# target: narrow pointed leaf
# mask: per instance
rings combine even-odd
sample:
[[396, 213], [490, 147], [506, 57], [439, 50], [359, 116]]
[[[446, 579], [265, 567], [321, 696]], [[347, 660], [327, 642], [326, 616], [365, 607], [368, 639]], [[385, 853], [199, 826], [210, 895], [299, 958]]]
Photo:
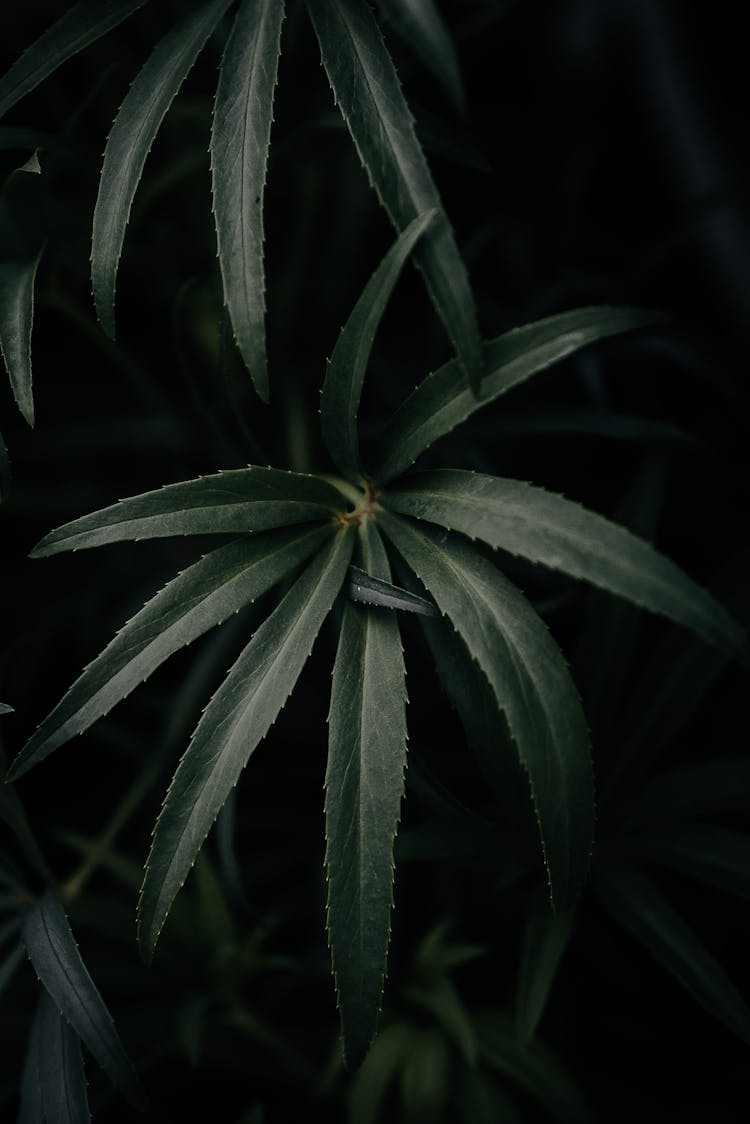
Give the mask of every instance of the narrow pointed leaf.
[[379, 5], [398, 35], [414, 52], [426, 68], [430, 70], [444, 90], [458, 115], [462, 115], [465, 109], [465, 97], [458, 59], [453, 42], [434, 0], [379, 0]]
[[384, 258], [365, 288], [342, 330], [329, 363], [321, 399], [321, 427], [323, 439], [334, 462], [345, 477], [356, 482], [361, 479], [356, 423], [364, 377], [375, 335], [393, 288], [409, 255], [437, 212], [433, 209], [413, 220], [399, 236]]
[[57, 1007], [75, 1032], [85, 1044], [112, 1082], [136, 1108], [146, 1107], [146, 1097], [137, 1075], [124, 1051], [112, 1019], [82, 960], [60, 902], [50, 888], [27, 912], [23, 926], [23, 937], [30, 960], [39, 978]]
[[87, 1124], [91, 1120], [88, 1102], [86, 1080], [79, 1037], [71, 1028], [48, 993], [44, 992], [41, 997], [35, 1020], [39, 1020], [39, 1045], [38, 1072], [41, 1085], [45, 1124]]
[[421, 453], [479, 409], [510, 389], [593, 342], [637, 328], [662, 323], [667, 319], [662, 313], [623, 307], [592, 306], [560, 314], [511, 330], [484, 345], [483, 375], [478, 394], [474, 395], [466, 386], [455, 359], [425, 378], [403, 402], [390, 419], [371, 477], [383, 485], [405, 471]]
[[322, 548], [268, 619], [260, 626], [206, 709], [175, 774], [156, 826], [139, 905], [139, 942], [145, 958], [150, 959], [173, 900], [184, 881], [207, 834], [249, 758], [282, 709], [310, 653], [317, 634], [344, 580], [353, 548], [353, 532], [349, 529], [334, 534], [330, 545]]
[[412, 475], [403, 490], [390, 491], [380, 500], [396, 511], [445, 526], [504, 550], [580, 578], [695, 631], [705, 640], [731, 649], [742, 661], [750, 662], [750, 646], [742, 629], [707, 591], [687, 576], [678, 566], [630, 531], [564, 498], [523, 482], [458, 470], [440, 470]]
[[22, 414], [29, 425], [34, 426], [34, 408], [32, 390], [31, 337], [34, 309], [34, 286], [36, 274], [42, 251], [33, 261], [0, 263], [0, 349], [9, 377], [14, 397]]
[[[392, 907], [393, 849], [403, 793], [406, 761], [405, 670], [397, 620], [394, 614], [346, 603], [334, 670], [329, 717], [329, 751], [326, 778], [326, 865], [328, 880], [328, 933], [341, 1018], [345, 1059], [350, 1069], [360, 1065], [373, 1038], [382, 995]], [[386, 580], [391, 576], [383, 546], [372, 524], [365, 524], [361, 535], [363, 560], [368, 570]]]
[[307, 0], [322, 56], [335, 97], [371, 181], [396, 230], [402, 232], [417, 215], [436, 207], [439, 214], [416, 250], [415, 259], [423, 273], [432, 300], [458, 356], [458, 363], [476, 391], [481, 374], [482, 356], [475, 309], [466, 270], [425, 159], [393, 64], [367, 0]]
[[691, 824], [680, 828], [671, 828], [658, 833], [640, 835], [627, 841], [628, 852], [641, 860], [669, 868], [746, 899], [750, 899], [750, 836], [739, 831], [710, 824]]
[[41, 1022], [39, 1006], [31, 1025], [28, 1039], [20, 1092], [20, 1107], [17, 1124], [46, 1124], [43, 1100], [43, 1089], [41, 1077]]
[[589, 741], [585, 719], [564, 659], [541, 620], [523, 596], [469, 544], [382, 511], [378, 522], [435, 600], [441, 612], [447, 615], [489, 680], [499, 707], [504, 712], [522, 765], [527, 772], [541, 837], [553, 906], [561, 909], [573, 904], [586, 879], [593, 837], [594, 797]]
[[98, 318], [106, 334], [115, 338], [114, 303], [116, 275], [131, 207], [147, 156], [166, 112], [218, 21], [229, 6], [232, 0], [211, 0], [189, 14], [162, 38], [135, 79], [120, 108], [107, 141], [94, 215], [91, 260], [93, 293]]
[[182, 573], [152, 598], [122, 629], [104, 651], [88, 667], [23, 748], [9, 772], [8, 779], [16, 779], [59, 746], [85, 730], [148, 677], [168, 657], [264, 593], [324, 543], [330, 528], [277, 530], [255, 537], [236, 540], [211, 552]]
[[532, 909], [527, 919], [523, 941], [522, 956], [517, 985], [516, 1004], [516, 1025], [520, 1041], [526, 1043], [533, 1038], [545, 1008], [560, 962], [569, 942], [573, 924], [574, 911], [553, 913], [547, 909]]
[[8, 705], [9, 704], [0, 703], [0, 714], [5, 714], [12, 713], [14, 708]]
[[37, 39], [18, 59], [0, 81], [0, 116], [71, 57], [118, 25], [144, 4], [145, 0], [80, 0]]
[[231, 470], [172, 485], [121, 501], [100, 511], [81, 517], [48, 534], [30, 553], [33, 558], [120, 541], [183, 535], [254, 532], [301, 522], [329, 519], [332, 512], [341, 510], [344, 502], [339, 492], [320, 478], [251, 465], [245, 469]]
[[435, 616], [439, 615], [435, 605], [424, 598], [379, 579], [373, 577], [357, 567], [351, 566], [349, 572], [349, 579], [347, 590], [350, 600], [364, 604], [411, 612], [427, 616]]
[[225, 297], [238, 347], [260, 396], [268, 402], [269, 388], [265, 343], [265, 305], [263, 251], [263, 200], [284, 7], [283, 0], [242, 0], [223, 55], [214, 106], [211, 145], [213, 196], [219, 258]]
[[698, 1003], [732, 1030], [746, 1043], [750, 1043], [750, 1010], [720, 964], [703, 945], [693, 931], [672, 908], [653, 882], [638, 869], [631, 867], [620, 867], [609, 863], [598, 868], [593, 884], [596, 895], [607, 912], [625, 929], [669, 972], [673, 974]]

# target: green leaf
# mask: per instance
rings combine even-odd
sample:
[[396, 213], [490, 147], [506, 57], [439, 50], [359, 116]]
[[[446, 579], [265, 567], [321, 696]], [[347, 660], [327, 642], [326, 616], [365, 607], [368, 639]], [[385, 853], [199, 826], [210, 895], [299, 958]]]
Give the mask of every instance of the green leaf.
[[453, 1043], [469, 1067], [473, 1067], [477, 1060], [477, 1044], [474, 1029], [470, 1018], [452, 981], [447, 976], [443, 975], [427, 984], [418, 984], [406, 986], [402, 992], [403, 997], [430, 1012], [442, 1029], [448, 1040]]
[[356, 422], [365, 373], [375, 335], [393, 288], [410, 253], [437, 213], [434, 208], [410, 222], [385, 256], [365, 288], [342, 330], [329, 363], [321, 399], [321, 429], [324, 442], [334, 462], [344, 476], [357, 483], [361, 478]]
[[561, 960], [569, 941], [573, 925], [574, 911], [553, 913], [547, 908], [532, 908], [527, 918], [524, 935], [521, 963], [517, 981], [516, 1004], [516, 1025], [520, 1041], [525, 1044], [533, 1038], [546, 1005]]
[[44, 32], [18, 59], [0, 81], [0, 116], [71, 57], [107, 33], [143, 5], [146, 0], [81, 0]]
[[0, 714], [6, 714], [14, 712], [14, 708], [8, 705], [9, 704], [0, 703]]
[[98, 318], [105, 332], [115, 338], [114, 307], [116, 276], [130, 210], [148, 153], [167, 110], [217, 23], [232, 0], [211, 0], [190, 13], [162, 38], [135, 79], [120, 108], [107, 141], [94, 215], [91, 260], [93, 294]]
[[27, 1046], [20, 1092], [20, 1107], [17, 1124], [46, 1124], [43, 1100], [43, 1090], [41, 1076], [41, 1026], [40, 1011], [38, 1007], [31, 1025]]
[[44, 537], [31, 552], [31, 557], [39, 557], [121, 541], [182, 535], [248, 533], [296, 523], [327, 519], [342, 507], [341, 493], [320, 478], [256, 466], [231, 470], [172, 485], [128, 499], [64, 525]]
[[652, 881], [637, 868], [608, 864], [597, 867], [593, 881], [594, 892], [606, 911], [625, 929], [669, 972], [674, 975], [697, 1002], [737, 1034], [744, 1041], [750, 1045], [750, 1010], [720, 964], [705, 948], [693, 931], [671, 907]]
[[324, 543], [332, 528], [325, 527], [312, 530], [294, 528], [238, 539], [211, 552], [184, 571], [151, 599], [122, 629], [104, 651], [87, 668], [27, 743], [8, 773], [8, 779], [16, 779], [59, 746], [85, 730], [148, 677], [168, 657], [264, 593]]
[[140, 899], [138, 926], [140, 944], [144, 957], [150, 960], [168, 911], [221, 807], [237, 781], [252, 752], [267, 733], [285, 703], [309, 655], [320, 628], [344, 580], [353, 547], [353, 534], [349, 528], [336, 534], [329, 546], [321, 550], [247, 645], [205, 711], [174, 776], [157, 823]]
[[12, 947], [0, 961], [0, 996], [3, 993], [15, 975], [16, 972], [25, 959], [25, 951], [22, 945], [17, 944]]
[[349, 579], [347, 590], [350, 600], [364, 604], [405, 611], [427, 616], [437, 616], [438, 612], [433, 603], [425, 599], [382, 580], [373, 577], [357, 567], [351, 566], [349, 570]]
[[447, 1039], [434, 1027], [418, 1027], [414, 1026], [410, 1037], [409, 1048], [404, 1057], [400, 1077], [402, 1119], [413, 1124], [432, 1124], [443, 1117], [450, 1089], [451, 1059]]
[[479, 1015], [476, 1021], [481, 1057], [491, 1068], [515, 1081], [549, 1113], [550, 1117], [561, 1124], [587, 1124], [591, 1119], [591, 1113], [557, 1059], [538, 1040], [524, 1045], [518, 1041], [512, 1021], [501, 1014]]
[[379, 6], [398, 35], [412, 50], [426, 68], [430, 70], [449, 98], [455, 111], [461, 116], [465, 111], [465, 97], [458, 59], [452, 40], [434, 0], [379, 0]]
[[588, 733], [579, 700], [562, 656], [544, 625], [525, 598], [470, 545], [381, 511], [377, 517], [384, 531], [454, 625], [491, 684], [499, 707], [505, 714], [522, 765], [528, 774], [544, 852], [553, 906], [562, 909], [574, 902], [586, 880], [593, 835], [594, 793]]
[[124, 1051], [111, 1016], [82, 961], [62, 907], [51, 888], [28, 910], [23, 925], [23, 937], [30, 960], [39, 978], [59, 1010], [75, 1032], [82, 1040], [113, 1083], [136, 1108], [145, 1108], [147, 1103], [145, 1094], [136, 1073]]
[[259, 395], [268, 402], [269, 388], [265, 342], [265, 306], [263, 252], [263, 200], [284, 7], [283, 0], [242, 0], [224, 51], [214, 106], [211, 145], [213, 195], [219, 259], [226, 302], [238, 346]]
[[457, 470], [439, 470], [412, 475], [405, 488], [382, 495], [380, 501], [394, 510], [456, 530], [493, 546], [580, 578], [695, 631], [705, 640], [730, 649], [745, 663], [750, 663], [750, 645], [744, 632], [711, 595], [644, 540], [625, 529], [567, 499], [522, 482]]
[[[329, 748], [326, 778], [326, 866], [328, 881], [328, 932], [341, 1019], [346, 1064], [353, 1069], [361, 1063], [374, 1036], [383, 987], [392, 908], [393, 850], [403, 792], [406, 761], [405, 670], [396, 615], [346, 603], [334, 670], [329, 717]], [[386, 555], [376, 530], [368, 520], [361, 529], [361, 550], [366, 568], [386, 581], [390, 576]]]
[[88, 1102], [86, 1080], [79, 1037], [70, 1027], [50, 996], [45, 991], [40, 1000], [36, 1016], [39, 1021], [39, 1045], [38, 1068], [46, 1124], [87, 1124], [91, 1120]]
[[14, 397], [23, 416], [30, 426], [34, 426], [34, 408], [32, 390], [31, 344], [34, 307], [34, 288], [36, 273], [41, 256], [41, 250], [33, 261], [0, 263], [0, 350], [8, 372]]
[[750, 837], [742, 832], [710, 824], [691, 824], [684, 827], [643, 834], [627, 839], [628, 853], [638, 858], [679, 872], [746, 899], [750, 898]]
[[388, 423], [376, 464], [371, 474], [378, 483], [385, 484], [405, 471], [421, 453], [479, 409], [510, 389], [586, 346], [601, 339], [637, 328], [661, 323], [668, 319], [662, 313], [621, 307], [594, 306], [563, 313], [511, 330], [484, 345], [483, 377], [476, 396], [466, 387], [458, 364], [453, 360], [425, 378], [402, 403]]
[[362, 1065], [352, 1077], [347, 1096], [349, 1112], [348, 1118], [358, 1124], [378, 1124], [383, 1118], [383, 1110], [389, 1088], [398, 1073], [410, 1046], [412, 1038], [411, 1028], [403, 1022], [396, 1022], [386, 1027], [378, 1034]]
[[458, 356], [458, 363], [476, 391], [482, 371], [482, 354], [475, 309], [466, 270], [425, 159], [393, 63], [366, 0], [306, 0], [319, 42], [321, 54], [335, 97], [371, 181], [396, 230], [402, 232], [415, 217], [435, 207], [439, 214], [416, 250], [415, 259], [423, 273], [432, 300]]

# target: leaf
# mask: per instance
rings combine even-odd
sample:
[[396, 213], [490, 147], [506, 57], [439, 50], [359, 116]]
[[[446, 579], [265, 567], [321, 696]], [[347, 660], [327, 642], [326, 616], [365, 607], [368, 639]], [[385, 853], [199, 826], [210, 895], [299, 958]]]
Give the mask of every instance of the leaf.
[[356, 421], [364, 378], [375, 334], [394, 286], [410, 253], [437, 213], [434, 208], [410, 222], [387, 253], [365, 288], [342, 330], [329, 363], [321, 398], [321, 429], [324, 442], [334, 462], [344, 476], [356, 483], [361, 479]]
[[358, 1124], [378, 1124], [383, 1118], [383, 1110], [389, 1087], [397, 1075], [410, 1046], [412, 1038], [411, 1028], [403, 1022], [396, 1022], [386, 1027], [379, 1033], [361, 1066], [352, 1077], [347, 1094], [349, 1113], [348, 1118]]
[[217, 23], [232, 0], [212, 0], [191, 12], [162, 38], [133, 82], [120, 108], [107, 141], [94, 215], [91, 260], [93, 294], [98, 318], [106, 334], [115, 338], [114, 307], [116, 276], [130, 210], [148, 153], [167, 110]]
[[175, 774], [156, 825], [139, 904], [138, 933], [143, 956], [150, 961], [168, 911], [220, 809], [256, 746], [265, 736], [286, 701], [306, 661], [319, 630], [343, 582], [354, 544], [350, 529], [339, 532], [328, 547], [321, 550], [247, 645], [206, 709]]
[[34, 286], [36, 273], [41, 256], [41, 250], [33, 261], [0, 263], [0, 350], [8, 372], [14, 397], [23, 416], [30, 426], [34, 426], [34, 408], [32, 391], [31, 341], [34, 307]]
[[652, 881], [637, 868], [609, 864], [597, 867], [593, 881], [594, 892], [604, 908], [614, 920], [633, 936], [662, 967], [675, 976], [698, 1003], [737, 1034], [745, 1043], [750, 1043], [750, 1010], [720, 964], [705, 948], [693, 931], [671, 907]]
[[444, 975], [426, 984], [409, 985], [403, 988], [402, 993], [403, 997], [429, 1011], [440, 1026], [448, 1040], [452, 1042], [469, 1067], [475, 1066], [477, 1059], [477, 1047], [476, 1038], [471, 1020], [452, 981]]
[[379, 457], [370, 476], [380, 484], [385, 484], [408, 469], [421, 453], [479, 409], [510, 389], [588, 345], [601, 339], [637, 328], [663, 323], [668, 317], [661, 313], [624, 307], [593, 306], [563, 313], [511, 330], [484, 345], [483, 377], [476, 396], [465, 385], [459, 367], [454, 359], [425, 378], [402, 403], [390, 419], [381, 445]]
[[60, 65], [111, 30], [142, 6], [145, 0], [81, 0], [44, 32], [18, 59], [0, 81], [0, 116], [57, 69]]
[[742, 629], [707, 591], [689, 578], [678, 566], [628, 530], [564, 498], [522, 482], [458, 470], [439, 470], [413, 475], [404, 490], [390, 491], [380, 499], [391, 509], [459, 531], [512, 553], [580, 578], [695, 631], [707, 641], [729, 648], [746, 664], [750, 663], [750, 645]]
[[0, 703], [0, 715], [3, 714], [14, 713], [14, 708], [7, 704]]
[[16, 944], [8, 951], [0, 962], [0, 996], [13, 978], [16, 972], [24, 960], [24, 950], [22, 945]]
[[476, 1018], [481, 1057], [491, 1068], [512, 1079], [534, 1098], [549, 1114], [551, 1118], [563, 1124], [587, 1124], [591, 1119], [591, 1113], [555, 1056], [537, 1041], [525, 1045], [521, 1044], [516, 1037], [512, 1022], [503, 1015], [489, 1013]]
[[488, 562], [468, 544], [411, 523], [383, 511], [377, 516], [382, 528], [434, 598], [441, 612], [448, 616], [492, 686], [499, 707], [505, 714], [520, 760], [528, 776], [541, 837], [553, 906], [562, 909], [574, 902], [586, 879], [593, 836], [594, 793], [588, 734], [580, 702], [562, 656], [540, 619], [522, 595]]
[[690, 824], [680, 829], [673, 827], [658, 833], [640, 834], [636, 837], [627, 839], [628, 852], [644, 861], [665, 867], [746, 899], [750, 898], [750, 836], [739, 831], [710, 824]]
[[417, 1124], [431, 1124], [443, 1116], [449, 1092], [449, 1083], [451, 1075], [451, 1061], [448, 1041], [435, 1027], [413, 1027], [409, 1047], [403, 1059], [400, 1077], [402, 1119]]
[[439, 213], [415, 253], [415, 261], [423, 273], [432, 300], [458, 356], [458, 364], [476, 392], [482, 370], [482, 354], [474, 304], [465, 267], [425, 159], [393, 63], [366, 0], [306, 0], [319, 42], [323, 61], [335, 97], [369, 178], [398, 233], [404, 230], [415, 217], [435, 207]]
[[146, 1108], [146, 1097], [137, 1075], [124, 1051], [112, 1019], [81, 958], [62, 907], [53, 890], [49, 889], [28, 911], [24, 920], [22, 932], [28, 955], [40, 980], [56, 1005], [72, 1028], [85, 1044], [112, 1082], [136, 1108]]
[[222, 58], [214, 107], [211, 140], [213, 199], [219, 258], [225, 297], [238, 346], [259, 395], [268, 402], [269, 388], [265, 342], [265, 306], [263, 252], [263, 201], [284, 8], [283, 0], [242, 0]]
[[398, 35], [412, 50], [426, 68], [430, 70], [449, 98], [455, 111], [462, 116], [465, 111], [465, 97], [458, 59], [453, 42], [434, 0], [379, 0], [379, 5]]
[[517, 980], [516, 1005], [516, 1025], [519, 1038], [522, 1043], [527, 1043], [534, 1037], [562, 958], [568, 944], [572, 930], [574, 915], [573, 911], [553, 913], [548, 909], [532, 907], [527, 918], [524, 935], [521, 964]]
[[[6, 823], [21, 845], [24, 856], [34, 870], [46, 880], [49, 876], [49, 870], [30, 825], [23, 805], [16, 791], [6, 783], [0, 782], [0, 819]], [[0, 760], [0, 767], [5, 766], [4, 754]]]
[[41, 997], [36, 1017], [39, 1021], [39, 1046], [38, 1069], [46, 1124], [88, 1124], [91, 1118], [89, 1109], [85, 1074], [79, 1038], [60, 1013], [51, 997], [45, 991]]
[[15, 780], [75, 735], [82, 733], [148, 677], [168, 657], [267, 591], [323, 544], [333, 529], [325, 527], [313, 530], [293, 528], [235, 540], [206, 555], [163, 588], [124, 627], [98, 657], [87, 668], [22, 749], [6, 778]]
[[349, 570], [349, 581], [347, 590], [350, 600], [364, 604], [405, 611], [427, 616], [439, 616], [435, 605], [425, 599], [391, 584], [373, 577], [357, 567], [351, 566]]
[[231, 470], [172, 485], [121, 501], [111, 506], [68, 523], [45, 536], [31, 552], [30, 557], [39, 557], [121, 541], [182, 535], [244, 533], [326, 518], [343, 506], [341, 494], [321, 478], [255, 466]]
[[[384, 982], [392, 903], [393, 850], [404, 787], [406, 761], [405, 670], [397, 619], [393, 614], [370, 610], [346, 603], [333, 675], [329, 717], [329, 746], [326, 779], [326, 867], [328, 883], [327, 924], [342, 1027], [344, 1054], [348, 1067], [355, 1068], [362, 1062], [374, 1035]], [[363, 560], [368, 569], [386, 580], [391, 576], [385, 551], [376, 529], [367, 521], [360, 531]]]
[[20, 1108], [17, 1124], [46, 1124], [43, 1100], [43, 1090], [41, 1076], [41, 1029], [40, 1008], [38, 1007], [30, 1029], [20, 1091]]

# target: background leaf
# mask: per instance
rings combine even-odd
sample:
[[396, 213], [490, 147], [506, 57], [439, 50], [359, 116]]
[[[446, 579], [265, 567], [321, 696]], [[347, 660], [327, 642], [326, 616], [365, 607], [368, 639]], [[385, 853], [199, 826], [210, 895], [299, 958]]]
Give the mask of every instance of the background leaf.
[[425, 450], [480, 408], [515, 386], [593, 342], [637, 328], [662, 323], [667, 319], [664, 314], [647, 310], [602, 306], [578, 309], [560, 314], [511, 330], [484, 345], [483, 376], [476, 396], [465, 386], [458, 365], [453, 360], [425, 378], [397, 409], [387, 425], [371, 476], [378, 484], [385, 484], [408, 469]]
[[433, 209], [410, 222], [387, 253], [366, 286], [342, 330], [329, 362], [321, 398], [321, 429], [324, 442], [334, 462], [344, 476], [356, 483], [361, 479], [356, 422], [363, 382], [375, 335], [393, 288], [409, 255], [437, 212]]
[[482, 355], [475, 310], [466, 270], [426, 162], [391, 59], [366, 0], [307, 0], [331, 87], [371, 181], [396, 230], [401, 232], [418, 215], [435, 207], [439, 213], [414, 255], [423, 273], [431, 298], [457, 354], [459, 363], [476, 391], [482, 371]]
[[238, 346], [259, 395], [268, 402], [269, 388], [265, 342], [265, 307], [263, 249], [263, 199], [284, 8], [283, 0], [242, 0], [223, 54], [215, 100], [211, 138], [211, 160], [214, 208], [219, 258], [225, 297]]
[[86, 1045], [113, 1083], [136, 1108], [146, 1108], [146, 1097], [137, 1075], [124, 1051], [112, 1019], [81, 958], [60, 902], [51, 888], [28, 910], [23, 925], [23, 937], [30, 960], [40, 980], [56, 1005], [72, 1028]]
[[28, 425], [34, 426], [34, 406], [32, 392], [31, 337], [34, 309], [34, 286], [36, 273], [41, 256], [41, 251], [32, 262], [0, 262], [0, 350], [9, 375], [14, 397]]
[[0, 116], [53, 72], [67, 60], [115, 27], [144, 4], [145, 0], [81, 0], [45, 31], [18, 59], [0, 81]]
[[560, 911], [554, 914], [547, 908], [532, 907], [527, 917], [523, 940], [521, 962], [517, 979], [516, 1000], [516, 1026], [521, 1043], [529, 1042], [535, 1034], [546, 1004], [563, 955], [568, 945], [573, 927], [574, 911]]
[[546, 862], [552, 903], [562, 909], [574, 902], [586, 879], [593, 836], [594, 793], [588, 734], [580, 703], [563, 658], [540, 619], [522, 595], [468, 544], [381, 511], [378, 520], [403, 557], [434, 598], [441, 612], [448, 616], [492, 686], [499, 708], [504, 712], [521, 762], [528, 774]]
[[85, 1075], [79, 1037], [70, 1027], [47, 992], [42, 992], [36, 1016], [39, 1021], [38, 1034], [38, 1075], [41, 1087], [44, 1117], [46, 1124], [89, 1124], [90, 1116]]
[[175, 774], [156, 825], [139, 904], [138, 931], [142, 954], [150, 960], [168, 911], [220, 809], [254, 749], [265, 736], [286, 701], [308, 657], [319, 630], [343, 582], [354, 545], [351, 530], [338, 532], [329, 546], [320, 551], [267, 620], [260, 626], [206, 709]]
[[430, 71], [448, 96], [455, 112], [462, 116], [465, 111], [465, 97], [458, 59], [452, 40], [434, 0], [379, 0], [379, 6], [396, 33]]
[[98, 319], [108, 336], [115, 338], [114, 305], [116, 276], [130, 210], [148, 153], [167, 110], [215, 26], [232, 0], [211, 0], [190, 13], [163, 37], [135, 79], [120, 108], [107, 141], [94, 214], [91, 258], [92, 286]]
[[[329, 715], [329, 750], [326, 777], [326, 864], [328, 883], [327, 923], [342, 1026], [344, 1052], [348, 1066], [355, 1069], [361, 1062], [373, 1037], [383, 989], [392, 905], [393, 849], [403, 793], [406, 762], [405, 671], [397, 618], [389, 611], [346, 604], [334, 670]], [[382, 542], [369, 520], [360, 531], [362, 562], [370, 572], [386, 581], [391, 575]]]

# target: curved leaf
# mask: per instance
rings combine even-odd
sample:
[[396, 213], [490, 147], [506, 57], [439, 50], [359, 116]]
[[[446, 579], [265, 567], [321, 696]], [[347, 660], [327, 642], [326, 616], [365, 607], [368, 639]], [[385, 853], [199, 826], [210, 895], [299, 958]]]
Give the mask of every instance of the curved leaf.
[[[349, 1068], [360, 1065], [373, 1038], [383, 989], [392, 905], [393, 849], [403, 793], [406, 761], [405, 668], [396, 615], [346, 603], [334, 669], [329, 716], [329, 747], [326, 777], [326, 865], [328, 881], [327, 925], [342, 1026], [344, 1053]], [[361, 533], [362, 560], [369, 570], [387, 580], [391, 576], [383, 545], [371, 522], [364, 523]]]
[[140, 898], [138, 924], [139, 943], [145, 958], [150, 960], [173, 899], [183, 883], [210, 828], [254, 749], [267, 733], [285, 703], [309, 655], [320, 628], [344, 580], [353, 547], [353, 534], [349, 528], [336, 534], [330, 546], [321, 550], [248, 644], [204, 712], [174, 776], [158, 819]]
[[41, 255], [42, 250], [33, 261], [0, 263], [0, 350], [8, 372], [14, 397], [23, 416], [30, 426], [34, 426], [34, 408], [32, 390], [31, 344], [34, 307], [34, 283]]
[[534, 1036], [548, 999], [561, 960], [569, 941], [573, 925], [574, 911], [553, 913], [548, 909], [532, 909], [527, 918], [523, 942], [522, 958], [517, 980], [516, 1003], [516, 1026], [521, 1043], [528, 1043]]
[[430, 446], [476, 411], [513, 387], [584, 347], [601, 339], [637, 328], [662, 323], [668, 319], [663, 313], [620, 307], [594, 306], [563, 313], [511, 330], [484, 345], [483, 375], [477, 396], [467, 389], [456, 361], [451, 361], [424, 379], [402, 403], [389, 421], [372, 476], [378, 483], [385, 484], [402, 473]]
[[111, 1016], [82, 961], [62, 907], [51, 888], [30, 908], [24, 920], [22, 932], [28, 955], [39, 978], [59, 1010], [76, 1033], [86, 1045], [113, 1083], [136, 1108], [145, 1108], [147, 1103], [144, 1090], [122, 1046]]
[[635, 938], [666, 970], [674, 975], [698, 1003], [732, 1030], [745, 1042], [750, 1044], [750, 1010], [718, 961], [706, 950], [693, 931], [672, 908], [651, 880], [638, 869], [608, 864], [596, 870], [593, 885], [596, 895], [607, 912]]
[[349, 572], [348, 595], [351, 600], [359, 603], [411, 612], [427, 616], [435, 616], [439, 615], [433, 603], [421, 597], [372, 576], [357, 567], [351, 566]]
[[403, 490], [389, 491], [380, 501], [396, 511], [445, 526], [506, 551], [582, 579], [693, 630], [708, 641], [728, 648], [746, 663], [750, 661], [750, 645], [742, 629], [712, 596], [646, 541], [601, 516], [562, 497], [526, 483], [459, 470], [436, 470], [410, 476]]
[[148, 677], [168, 657], [265, 592], [322, 545], [332, 529], [325, 527], [312, 530], [294, 528], [236, 540], [209, 553], [160, 590], [122, 629], [115, 638], [87, 668], [23, 748], [6, 777], [15, 780], [62, 744], [85, 730]]
[[433, 0], [379, 0], [379, 5], [398, 35], [414, 52], [426, 68], [430, 70], [449, 98], [455, 111], [462, 116], [465, 110], [465, 97], [458, 59], [451, 37]]
[[4, 703], [0, 703], [0, 714], [13, 713], [14, 708]]
[[107, 141], [94, 214], [91, 259], [93, 294], [98, 318], [105, 332], [115, 338], [114, 309], [116, 275], [131, 206], [147, 156], [166, 112], [218, 21], [229, 6], [232, 0], [211, 0], [190, 13], [162, 38], [135, 79], [120, 108]]
[[38, 1075], [41, 1087], [44, 1117], [46, 1124], [87, 1124], [90, 1120], [86, 1081], [79, 1037], [70, 1027], [47, 992], [42, 993], [35, 1019], [35, 1025], [38, 1019]]
[[18, 59], [0, 81], [0, 116], [71, 57], [118, 25], [144, 4], [145, 0], [80, 0], [74, 6], [44, 32]]
[[321, 398], [321, 429], [324, 442], [334, 462], [345, 477], [357, 483], [361, 478], [356, 422], [364, 377], [375, 335], [393, 288], [409, 255], [437, 212], [434, 208], [410, 222], [385, 256], [363, 291], [341, 332], [329, 363]]
[[415, 252], [415, 260], [423, 273], [432, 300], [458, 356], [458, 362], [476, 391], [482, 371], [482, 354], [475, 309], [466, 270], [416, 134], [393, 63], [366, 0], [306, 0], [320, 45], [321, 54], [335, 97], [371, 181], [396, 230], [401, 232], [417, 215], [436, 207], [439, 215]]
[[268, 402], [269, 390], [265, 344], [265, 312], [262, 208], [284, 8], [283, 0], [242, 0], [222, 58], [214, 108], [211, 141], [211, 160], [214, 206], [219, 258], [226, 302], [238, 346], [259, 395]]
[[30, 557], [39, 557], [121, 541], [182, 535], [254, 532], [296, 523], [328, 518], [342, 507], [342, 496], [334, 487], [317, 477], [255, 466], [244, 469], [231, 470], [171, 485], [121, 501], [97, 512], [79, 518], [49, 533], [30, 553]]
[[384, 530], [459, 633], [491, 684], [499, 707], [504, 712], [521, 762], [528, 774], [543, 847], [553, 905], [562, 909], [574, 902], [586, 880], [593, 835], [594, 805], [593, 781], [588, 734], [580, 702], [560, 651], [527, 600], [488, 562], [469, 545], [382, 511], [377, 517]]

